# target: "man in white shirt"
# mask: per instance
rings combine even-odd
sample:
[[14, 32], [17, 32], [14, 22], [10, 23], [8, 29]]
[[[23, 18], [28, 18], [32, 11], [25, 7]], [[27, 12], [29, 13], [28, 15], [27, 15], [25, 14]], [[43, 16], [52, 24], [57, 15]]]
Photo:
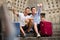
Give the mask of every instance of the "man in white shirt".
[[18, 16], [19, 16], [20, 28], [20, 29], [24, 36], [25, 38], [26, 35], [23, 29], [23, 27], [27, 24], [28, 24], [30, 17], [31, 16], [28, 16], [29, 11], [30, 13], [30, 8], [28, 6], [26, 9], [25, 7], [24, 13], [17, 13], [15, 8], [14, 10], [13, 8], [13, 13], [17, 15]]

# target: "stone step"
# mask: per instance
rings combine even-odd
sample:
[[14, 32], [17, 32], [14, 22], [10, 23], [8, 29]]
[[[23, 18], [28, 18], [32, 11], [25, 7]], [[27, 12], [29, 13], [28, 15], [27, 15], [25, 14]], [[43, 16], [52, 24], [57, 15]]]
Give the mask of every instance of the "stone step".
[[54, 29], [52, 37], [53, 36], [60, 36], [60, 30], [55, 30]]
[[[28, 34], [27, 32], [26, 36], [29, 37], [34, 37], [34, 33], [30, 33]], [[22, 34], [21, 38], [23, 36]]]
[[60, 33], [55, 33], [51, 36], [60, 36]]
[[[27, 37], [36, 37], [36, 34], [32, 33], [33, 34], [26, 34]], [[54, 37], [55, 36], [60, 36], [60, 33], [54, 33], [52, 36]]]
[[53, 31], [53, 33], [60, 33], [60, 30], [56, 31]]
[[[33, 33], [28, 33], [30, 34], [26, 34], [28, 38], [29, 37], [33, 37], [37, 35]], [[60, 36], [60, 33], [55, 32], [55, 33], [52, 34], [52, 36]]]
[[60, 40], [60, 37], [39, 37], [41, 38], [33, 37], [28, 37], [24, 38], [20, 37], [20, 40]]
[[[51, 36], [60, 36], [60, 30], [55, 30], [54, 32], [53, 30], [53, 35]], [[28, 34], [27, 32], [27, 37], [34, 37], [37, 36], [33, 33], [30, 33]]]

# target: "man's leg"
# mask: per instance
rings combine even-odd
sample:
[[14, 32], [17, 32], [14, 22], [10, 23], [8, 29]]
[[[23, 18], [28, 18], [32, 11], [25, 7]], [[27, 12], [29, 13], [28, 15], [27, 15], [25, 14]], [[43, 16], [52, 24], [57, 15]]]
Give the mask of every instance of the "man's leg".
[[38, 31], [37, 25], [38, 24], [34, 23], [34, 29], [37, 35], [37, 37], [40, 37], [40, 35]]
[[20, 29], [24, 36], [26, 36], [26, 35], [22, 27], [20, 27]]
[[33, 26], [33, 24], [30, 20], [28, 24], [28, 30], [26, 31], [30, 32], [30, 30]]
[[40, 31], [40, 24], [37, 24], [38, 32]]

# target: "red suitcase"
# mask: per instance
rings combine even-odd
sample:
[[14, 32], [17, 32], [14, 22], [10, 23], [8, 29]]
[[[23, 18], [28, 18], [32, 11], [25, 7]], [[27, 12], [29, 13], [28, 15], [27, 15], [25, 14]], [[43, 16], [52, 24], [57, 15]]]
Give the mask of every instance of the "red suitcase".
[[45, 21], [41, 21], [40, 24], [40, 32], [41, 36], [52, 36], [52, 23], [50, 22]]

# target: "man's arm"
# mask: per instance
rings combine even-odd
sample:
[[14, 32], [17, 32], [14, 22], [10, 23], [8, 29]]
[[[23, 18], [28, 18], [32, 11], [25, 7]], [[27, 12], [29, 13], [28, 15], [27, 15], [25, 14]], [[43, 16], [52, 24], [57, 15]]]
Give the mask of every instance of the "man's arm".
[[38, 12], [37, 12], [39, 16], [41, 12], [40, 6], [38, 9]]
[[26, 23], [33, 22], [33, 18], [30, 17], [26, 19], [25, 20]]
[[38, 7], [38, 13], [37, 11], [38, 15], [40, 15], [42, 6], [42, 3], [41, 3], [37, 5]]
[[13, 14], [17, 15], [18, 17], [19, 15], [16, 9], [13, 9]]

